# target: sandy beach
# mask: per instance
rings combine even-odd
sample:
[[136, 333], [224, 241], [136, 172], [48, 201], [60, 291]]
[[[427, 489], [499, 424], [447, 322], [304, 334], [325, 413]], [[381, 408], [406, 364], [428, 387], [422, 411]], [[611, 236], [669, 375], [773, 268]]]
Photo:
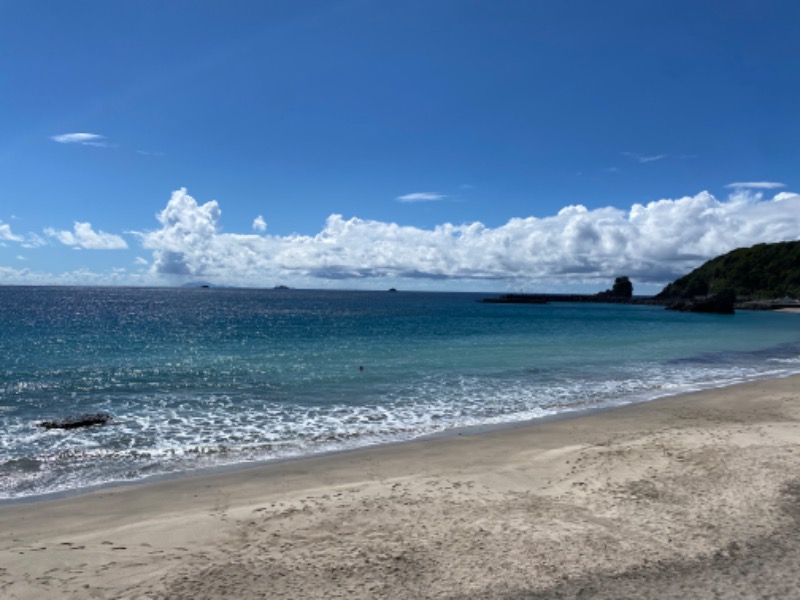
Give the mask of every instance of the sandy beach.
[[229, 472], [126, 487], [109, 488], [65, 499], [0, 506], [0, 597], [11, 599], [72, 598], [688, 598], [800, 598], [800, 377], [737, 385], [573, 418], [480, 433], [471, 433], [292, 461]]

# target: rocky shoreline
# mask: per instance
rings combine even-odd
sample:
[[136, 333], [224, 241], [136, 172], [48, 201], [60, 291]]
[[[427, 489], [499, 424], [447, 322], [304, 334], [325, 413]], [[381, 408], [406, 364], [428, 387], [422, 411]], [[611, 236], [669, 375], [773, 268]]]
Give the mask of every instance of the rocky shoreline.
[[789, 299], [755, 300], [737, 301], [727, 298], [720, 298], [719, 295], [688, 300], [673, 298], [660, 298], [656, 296], [617, 297], [604, 292], [597, 294], [534, 294], [516, 293], [484, 298], [479, 302], [497, 304], [547, 304], [551, 302], [606, 303], [644, 305], [662, 306], [668, 309], [689, 312], [700, 312], [722, 314], [732, 314], [734, 310], [777, 310], [791, 308], [800, 309], [800, 302]]

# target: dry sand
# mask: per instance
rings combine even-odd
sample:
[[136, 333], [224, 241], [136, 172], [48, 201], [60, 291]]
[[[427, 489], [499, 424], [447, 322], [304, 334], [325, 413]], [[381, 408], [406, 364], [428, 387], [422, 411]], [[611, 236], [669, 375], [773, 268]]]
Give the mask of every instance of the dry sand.
[[743, 384], [570, 419], [473, 435], [461, 435], [282, 463], [233, 472], [99, 491], [68, 499], [0, 507], [0, 598], [33, 598], [477, 598], [799, 598], [800, 589], [800, 377]]

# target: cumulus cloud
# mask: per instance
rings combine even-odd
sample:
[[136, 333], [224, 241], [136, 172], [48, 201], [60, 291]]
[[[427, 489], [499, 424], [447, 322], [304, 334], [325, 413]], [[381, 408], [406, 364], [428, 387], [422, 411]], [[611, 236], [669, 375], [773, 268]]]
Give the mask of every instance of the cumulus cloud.
[[64, 144], [74, 144], [94, 146], [104, 147], [108, 145], [105, 141], [105, 136], [99, 134], [89, 133], [69, 133], [52, 136], [50, 139], [56, 142]]
[[75, 222], [73, 231], [63, 230], [58, 230], [51, 228], [45, 229], [45, 233], [49, 236], [55, 238], [63, 244], [77, 248], [100, 250], [107, 250], [126, 249], [128, 245], [122, 237], [100, 231], [94, 231], [89, 222]]
[[260, 232], [265, 232], [267, 228], [267, 224], [262, 215], [258, 215], [254, 220], [252, 226], [253, 230]]
[[776, 194], [773, 200], [778, 202], [785, 200], [794, 200], [798, 199], [799, 195], [794, 193], [788, 192], [781, 192]]
[[761, 181], [763, 182], [734, 182], [726, 185], [725, 188], [740, 189], [757, 189], [766, 190], [777, 189], [785, 187], [785, 184], [777, 182]]
[[422, 202], [437, 201], [445, 199], [446, 195], [434, 192], [417, 192], [396, 197], [398, 201], [406, 203]]
[[183, 188], [174, 192], [166, 207], [157, 216], [162, 229], [142, 235], [143, 247], [154, 250], [153, 261], [153, 269], [159, 273], [183, 275], [204, 273], [213, 266], [218, 266], [227, 262], [224, 251], [226, 247], [234, 248], [233, 237], [229, 241], [217, 232], [217, 222], [221, 213], [216, 201], [210, 201], [200, 206]]
[[151, 273], [157, 275], [201, 276], [234, 283], [258, 284], [291, 277], [309, 281], [363, 280], [373, 278], [436, 280], [581, 283], [596, 281], [605, 284], [616, 275], [627, 274], [639, 282], [663, 283], [682, 275], [708, 259], [738, 247], [800, 238], [800, 195], [785, 193], [768, 200], [743, 190], [722, 201], [706, 191], [693, 196], [634, 205], [628, 210], [609, 207], [590, 210], [581, 205], [567, 206], [553, 216], [514, 218], [494, 229], [480, 223], [448, 224], [426, 229], [332, 214], [318, 234], [281, 236], [224, 233], [220, 231], [221, 209], [216, 201], [199, 204], [183, 189], [175, 191], [159, 217], [160, 229], [139, 233], [144, 247], [153, 251]]

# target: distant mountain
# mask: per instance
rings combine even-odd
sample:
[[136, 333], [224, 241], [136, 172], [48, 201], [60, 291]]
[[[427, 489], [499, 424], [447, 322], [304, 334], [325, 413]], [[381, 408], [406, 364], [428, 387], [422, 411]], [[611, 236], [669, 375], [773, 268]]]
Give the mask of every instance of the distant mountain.
[[749, 248], [740, 248], [718, 257], [707, 262], [687, 275], [666, 286], [655, 298], [661, 299], [684, 299], [717, 294], [728, 291], [734, 291], [737, 301], [779, 299], [788, 297], [793, 298], [800, 298], [800, 241], [766, 244], [759, 244]]

